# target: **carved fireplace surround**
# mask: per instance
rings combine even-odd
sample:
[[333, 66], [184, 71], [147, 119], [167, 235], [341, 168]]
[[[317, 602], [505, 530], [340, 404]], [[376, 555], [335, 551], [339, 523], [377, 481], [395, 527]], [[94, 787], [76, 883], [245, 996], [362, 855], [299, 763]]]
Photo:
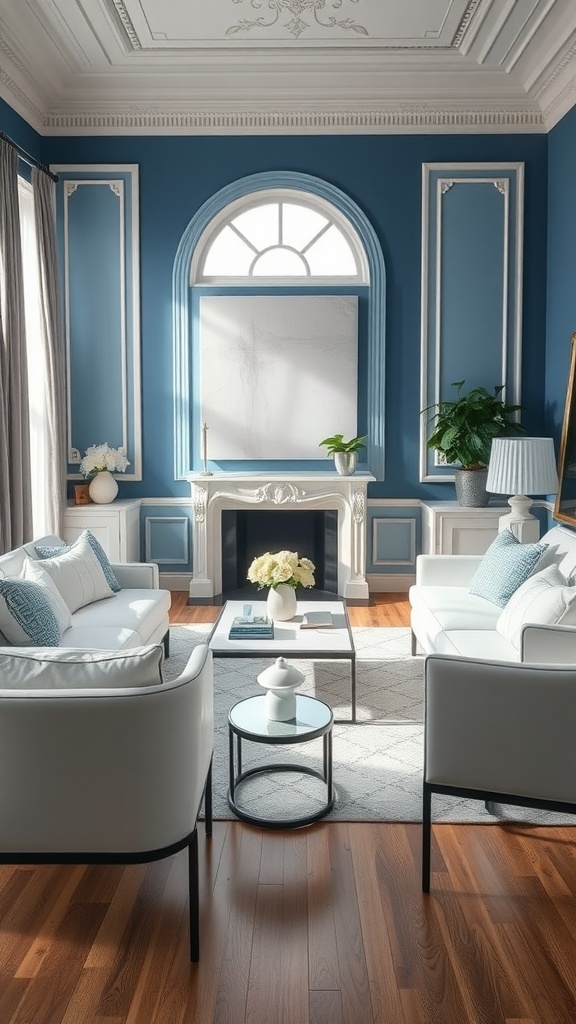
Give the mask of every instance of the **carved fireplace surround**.
[[333, 472], [242, 473], [190, 474], [186, 477], [191, 485], [193, 512], [193, 574], [189, 589], [190, 601], [219, 598], [222, 591], [222, 529], [221, 514], [224, 509], [244, 509], [252, 506], [264, 510], [295, 510], [334, 509], [338, 512], [338, 594], [347, 601], [368, 602], [369, 594], [366, 578], [366, 509], [367, 485], [376, 479], [368, 473], [358, 472], [346, 478]]

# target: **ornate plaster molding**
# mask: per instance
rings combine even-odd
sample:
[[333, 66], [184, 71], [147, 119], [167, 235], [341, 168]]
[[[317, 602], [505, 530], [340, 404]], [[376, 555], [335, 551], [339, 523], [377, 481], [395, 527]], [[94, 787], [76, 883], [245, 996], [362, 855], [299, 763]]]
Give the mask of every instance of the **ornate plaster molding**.
[[162, 134], [166, 132], [187, 134], [206, 131], [239, 133], [256, 131], [269, 132], [314, 131], [325, 130], [347, 132], [378, 132], [426, 129], [441, 131], [466, 129], [544, 131], [543, 115], [539, 109], [461, 110], [440, 109], [356, 110], [256, 110], [183, 112], [177, 111], [139, 108], [127, 111], [109, 112], [78, 111], [49, 114], [44, 118], [44, 128], [49, 135], [79, 131], [118, 133]]
[[476, 10], [479, 6], [482, 0], [471, 0], [468, 5], [456, 32], [452, 44], [455, 49], [459, 48], [469, 28]]

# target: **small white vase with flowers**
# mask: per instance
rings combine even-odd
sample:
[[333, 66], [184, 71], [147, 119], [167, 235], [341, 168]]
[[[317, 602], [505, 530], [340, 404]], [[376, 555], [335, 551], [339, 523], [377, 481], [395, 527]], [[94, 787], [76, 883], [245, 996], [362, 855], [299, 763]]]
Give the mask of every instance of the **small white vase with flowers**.
[[260, 589], [269, 588], [267, 600], [267, 614], [272, 620], [287, 621], [296, 615], [297, 610], [296, 587], [312, 588], [315, 584], [315, 566], [313, 562], [295, 552], [284, 550], [274, 553], [268, 552], [255, 558], [249, 567], [247, 578]]
[[89, 486], [89, 491], [92, 501], [99, 504], [104, 504], [112, 502], [118, 493], [118, 483], [112, 475], [113, 472], [124, 472], [130, 463], [126, 456], [126, 449], [121, 446], [116, 449], [110, 448], [107, 443], [89, 446], [80, 462], [80, 472], [86, 477], [92, 477]]

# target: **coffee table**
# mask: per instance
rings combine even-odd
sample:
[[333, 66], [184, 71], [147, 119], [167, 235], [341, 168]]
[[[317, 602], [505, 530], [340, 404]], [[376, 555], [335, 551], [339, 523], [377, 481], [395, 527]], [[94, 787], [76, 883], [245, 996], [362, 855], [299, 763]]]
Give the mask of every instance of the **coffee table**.
[[[229, 712], [229, 778], [228, 805], [241, 820], [268, 828], [279, 829], [300, 827], [313, 823], [326, 815], [333, 808], [334, 794], [332, 770], [332, 737], [333, 715], [328, 705], [316, 698], [306, 695], [296, 694], [296, 718], [284, 722], [270, 721], [265, 713], [265, 695], [249, 697], [235, 704]], [[236, 789], [247, 779], [258, 775], [287, 772], [306, 774], [320, 780], [326, 784], [326, 801], [317, 809], [308, 813], [287, 817], [268, 817], [251, 813], [237, 804]], [[279, 746], [303, 743], [323, 737], [323, 762], [322, 771], [299, 763], [285, 763], [273, 762], [242, 770], [242, 739], [255, 743]]]
[[[274, 621], [274, 639], [229, 639], [229, 633], [233, 618], [242, 614], [247, 601], [227, 601], [213, 627], [208, 639], [208, 644], [215, 658], [237, 658], [284, 657], [288, 660], [347, 660], [350, 664], [351, 686], [351, 718], [336, 721], [343, 723], [356, 723], [356, 654], [350, 625], [345, 604], [342, 600], [319, 602], [298, 599], [297, 616], [288, 621]], [[329, 609], [335, 625], [329, 628], [299, 629], [304, 613]], [[266, 615], [266, 601], [251, 601], [252, 613], [256, 615]]]

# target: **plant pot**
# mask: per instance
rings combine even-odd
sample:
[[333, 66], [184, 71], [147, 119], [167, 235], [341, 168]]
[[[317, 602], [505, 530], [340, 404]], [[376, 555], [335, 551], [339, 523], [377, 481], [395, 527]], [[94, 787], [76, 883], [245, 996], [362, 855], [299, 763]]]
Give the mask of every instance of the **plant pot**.
[[468, 507], [484, 507], [488, 505], [490, 495], [486, 490], [486, 485], [488, 470], [484, 469], [472, 470], [460, 469], [455, 471], [455, 483], [457, 500], [461, 506]]
[[353, 475], [357, 466], [358, 456], [358, 452], [334, 452], [334, 464], [338, 473], [343, 476]]

